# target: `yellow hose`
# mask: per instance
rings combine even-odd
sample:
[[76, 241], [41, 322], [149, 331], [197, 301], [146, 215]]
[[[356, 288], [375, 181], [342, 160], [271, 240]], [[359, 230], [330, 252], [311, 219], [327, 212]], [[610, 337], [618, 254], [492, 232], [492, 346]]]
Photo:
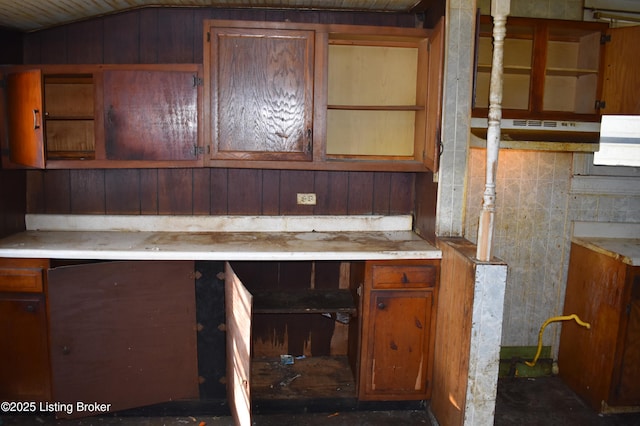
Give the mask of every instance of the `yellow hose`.
[[539, 332], [537, 352], [534, 358], [531, 362], [525, 362], [526, 365], [533, 368], [536, 364], [541, 352], [542, 348], [542, 338], [545, 327], [551, 322], [571, 320], [574, 319], [579, 325], [584, 327], [590, 329], [591, 325], [583, 321], [575, 314], [564, 316], [560, 316], [552, 317], [546, 320], [541, 327]]

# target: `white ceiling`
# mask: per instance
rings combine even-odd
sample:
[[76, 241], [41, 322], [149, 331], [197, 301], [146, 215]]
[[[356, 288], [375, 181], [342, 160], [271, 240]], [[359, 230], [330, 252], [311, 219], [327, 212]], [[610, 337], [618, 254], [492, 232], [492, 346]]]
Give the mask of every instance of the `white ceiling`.
[[147, 6], [209, 7], [226, 7], [231, 8], [244, 7], [345, 10], [408, 12], [421, 2], [420, 0], [0, 0], [0, 27], [19, 30], [28, 32], [94, 17]]

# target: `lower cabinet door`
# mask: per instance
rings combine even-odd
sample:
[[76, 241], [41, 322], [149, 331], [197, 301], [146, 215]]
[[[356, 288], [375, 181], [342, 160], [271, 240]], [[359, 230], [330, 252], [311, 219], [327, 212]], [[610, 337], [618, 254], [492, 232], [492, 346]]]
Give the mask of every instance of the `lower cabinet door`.
[[428, 398], [431, 363], [430, 343], [433, 296], [433, 291], [385, 291], [371, 291], [363, 325], [363, 355], [361, 369], [359, 398], [363, 400], [407, 400]]
[[235, 424], [239, 426], [252, 426], [251, 399], [251, 329], [253, 296], [245, 287], [228, 262], [225, 262], [225, 301], [227, 344], [227, 391], [229, 404]]
[[60, 417], [79, 417], [149, 405], [174, 400], [198, 397], [197, 342], [196, 333], [194, 261], [126, 261], [122, 262], [104, 262], [55, 268], [48, 271], [48, 293], [50, 313], [50, 344], [53, 390], [53, 400], [66, 405], [56, 414]]
[[46, 308], [43, 294], [27, 293], [0, 293], [0, 401], [44, 401], [49, 400], [51, 395], [46, 318]]

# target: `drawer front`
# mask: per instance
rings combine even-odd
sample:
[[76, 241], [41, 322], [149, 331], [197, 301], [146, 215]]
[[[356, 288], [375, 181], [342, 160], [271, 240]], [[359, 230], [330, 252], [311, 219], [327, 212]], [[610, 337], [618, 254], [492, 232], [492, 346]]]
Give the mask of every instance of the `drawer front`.
[[0, 291], [5, 292], [43, 292], [43, 270], [40, 268], [0, 268]]
[[437, 271], [437, 267], [430, 265], [373, 265], [373, 288], [378, 289], [406, 289], [434, 287], [436, 283]]

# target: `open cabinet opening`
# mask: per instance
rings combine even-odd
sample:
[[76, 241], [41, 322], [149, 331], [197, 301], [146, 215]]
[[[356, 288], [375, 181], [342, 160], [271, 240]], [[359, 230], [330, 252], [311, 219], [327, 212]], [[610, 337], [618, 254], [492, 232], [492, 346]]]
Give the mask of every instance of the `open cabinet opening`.
[[[234, 293], [233, 287], [243, 286], [235, 296], [227, 295], [227, 333], [232, 342], [236, 333], [234, 322], [250, 327], [249, 335], [244, 335], [251, 347], [234, 342], [227, 358], [241, 355], [239, 348], [244, 348], [250, 359], [250, 380], [239, 373], [240, 387], [247, 390], [254, 404], [273, 403], [279, 400], [356, 398], [356, 368], [358, 333], [358, 320], [356, 306], [357, 291], [350, 288], [349, 263], [334, 261], [315, 261], [263, 262], [231, 262], [229, 266], [236, 280], [232, 284], [228, 269], [225, 275], [227, 291]], [[250, 324], [245, 323], [246, 318], [229, 319], [229, 315], [250, 317]], [[228, 367], [227, 376], [238, 368]], [[252, 311], [247, 310], [250, 299]]]

